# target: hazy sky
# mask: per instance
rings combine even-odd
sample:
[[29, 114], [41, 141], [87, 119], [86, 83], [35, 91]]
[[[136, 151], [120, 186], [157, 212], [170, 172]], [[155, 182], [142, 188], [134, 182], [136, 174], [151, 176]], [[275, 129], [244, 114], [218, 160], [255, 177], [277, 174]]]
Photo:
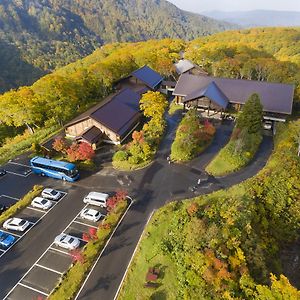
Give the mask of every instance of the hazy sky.
[[200, 12], [210, 10], [221, 10], [225, 11], [236, 10], [247, 10], [260, 9], [277, 10], [281, 10], [300, 11], [300, 0], [167, 0], [173, 3], [180, 8], [186, 10], [194, 12]]

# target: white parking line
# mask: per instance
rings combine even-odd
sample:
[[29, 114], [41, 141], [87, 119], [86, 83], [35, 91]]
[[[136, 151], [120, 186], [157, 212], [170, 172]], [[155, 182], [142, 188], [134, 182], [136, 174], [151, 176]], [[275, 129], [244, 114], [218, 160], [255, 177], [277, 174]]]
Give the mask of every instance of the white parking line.
[[28, 289], [30, 289], [36, 292], [48, 297], [50, 295], [46, 293], [34, 288], [24, 284], [20, 282], [18, 284]]
[[32, 207], [33, 206], [27, 206], [26, 208], [37, 211], [43, 213], [47, 213], [47, 211], [45, 210], [40, 209]]
[[17, 165], [29, 168], [31, 169], [31, 166], [29, 165], [27, 165], [15, 162], [11, 161], [10, 161], [7, 163]]
[[5, 250], [1, 249], [0, 250], [1, 252], [5, 252]]
[[16, 236], [20, 238], [25, 234], [25, 231], [23, 235], [21, 235], [4, 230], [6, 229], [1, 228], [1, 232], [2, 231], [8, 234]]
[[[103, 252], [105, 251], [107, 246], [112, 238], [113, 238], [114, 234], [119, 227], [124, 218], [127, 214], [128, 211], [131, 207], [133, 203], [133, 201], [131, 197], [127, 196], [127, 198], [131, 201], [129, 205], [121, 218], [114, 229], [109, 238], [106, 242], [101, 252], [97, 258], [88, 274], [85, 279], [80, 289], [76, 295], [74, 299], [75, 300], [77, 300], [80, 294], [85, 286], [87, 282], [98, 262], [102, 256]], [[52, 293], [51, 291], [50, 295]]]
[[25, 178], [32, 174], [32, 172], [31, 171], [25, 175], [23, 174], [16, 173], [11, 171], [6, 171], [7, 173], [18, 176], [25, 177]]
[[55, 270], [51, 268], [49, 268], [47, 267], [36, 263], [35, 266], [45, 269], [52, 272], [57, 273], [57, 274], [61, 275], [64, 273]]
[[[0, 254], [0, 258], [6, 253], [15, 245], [37, 224], [55, 207], [67, 194], [66, 192], [62, 192], [63, 194], [63, 196], [56, 202], [52, 202], [54, 203], [53, 206], [34, 223], [35, 222], [29, 222], [32, 226], [22, 235], [21, 236], [17, 234], [8, 232], [2, 229], [1, 230], [9, 234], [14, 235], [20, 238], [8, 248], [6, 250], [4, 253]], [[18, 200], [20, 199], [15, 198], [5, 195], [0, 195], [2, 196], [13, 199]]]
[[3, 194], [0, 196], [1, 197], [5, 197], [13, 200], [18, 201], [21, 199], [13, 197]]
[[87, 227], [91, 227], [96, 229], [99, 227], [91, 225], [81, 222], [75, 220], [74, 223], [75, 223], [87, 226]]
[[70, 255], [70, 253], [62, 250], [60, 249], [55, 248], [51, 247], [48, 249], [56, 251], [63, 254]]

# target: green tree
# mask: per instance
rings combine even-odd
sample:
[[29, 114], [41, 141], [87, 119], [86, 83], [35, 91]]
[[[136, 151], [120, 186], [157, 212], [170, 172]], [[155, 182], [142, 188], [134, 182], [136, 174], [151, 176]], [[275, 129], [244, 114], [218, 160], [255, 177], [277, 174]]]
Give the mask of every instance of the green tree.
[[261, 104], [259, 95], [255, 93], [256, 94], [252, 94], [246, 102], [241, 113], [239, 115], [237, 119], [237, 128], [243, 129], [246, 128], [249, 134], [250, 133], [256, 133], [260, 132], [262, 128], [263, 110], [262, 104]]

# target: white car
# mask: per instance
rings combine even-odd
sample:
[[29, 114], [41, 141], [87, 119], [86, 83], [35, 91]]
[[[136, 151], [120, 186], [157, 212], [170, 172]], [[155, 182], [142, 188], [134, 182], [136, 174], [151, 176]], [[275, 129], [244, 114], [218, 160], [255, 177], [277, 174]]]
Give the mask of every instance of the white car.
[[263, 128], [267, 130], [271, 130], [272, 128], [272, 121], [266, 121], [264, 122], [263, 123]]
[[3, 228], [16, 231], [20, 231], [22, 232], [26, 230], [30, 225], [30, 223], [26, 220], [19, 218], [11, 218], [7, 220], [3, 223]]
[[61, 193], [60, 192], [50, 188], [47, 188], [43, 190], [41, 194], [43, 198], [54, 200], [58, 200], [61, 196]]
[[65, 249], [69, 250], [73, 250], [79, 247], [80, 243], [79, 239], [73, 236], [66, 234], [64, 234], [62, 233], [55, 238], [54, 243], [56, 245]]
[[44, 209], [42, 210], [47, 210], [54, 204], [51, 201], [41, 197], [35, 197], [31, 203], [31, 206], [37, 208]]
[[98, 211], [94, 209], [92, 209], [86, 208], [81, 211], [80, 216], [81, 218], [89, 220], [95, 222], [99, 221], [100, 217], [101, 219], [102, 214]]

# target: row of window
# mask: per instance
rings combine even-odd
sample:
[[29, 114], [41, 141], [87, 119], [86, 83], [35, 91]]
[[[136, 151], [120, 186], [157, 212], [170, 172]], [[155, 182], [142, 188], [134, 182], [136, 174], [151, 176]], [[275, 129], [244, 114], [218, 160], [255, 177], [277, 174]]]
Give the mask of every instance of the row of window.
[[31, 164], [35, 167], [46, 169], [48, 170], [52, 170], [57, 172], [61, 172], [65, 174], [68, 174], [69, 173], [68, 170], [62, 169], [57, 167], [46, 165], [41, 164], [37, 163], [32, 162], [34, 163]]

